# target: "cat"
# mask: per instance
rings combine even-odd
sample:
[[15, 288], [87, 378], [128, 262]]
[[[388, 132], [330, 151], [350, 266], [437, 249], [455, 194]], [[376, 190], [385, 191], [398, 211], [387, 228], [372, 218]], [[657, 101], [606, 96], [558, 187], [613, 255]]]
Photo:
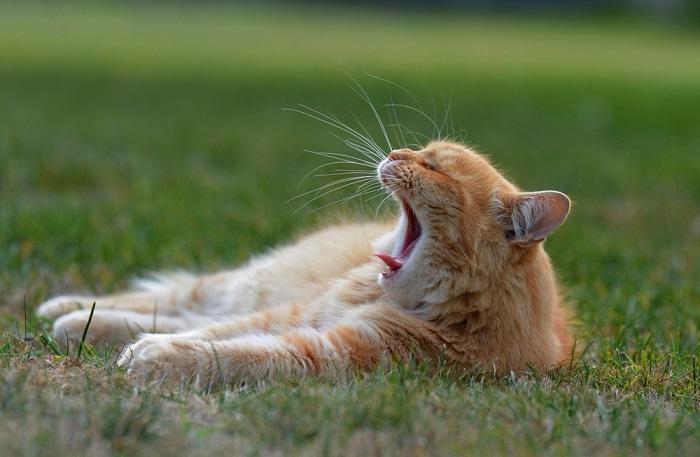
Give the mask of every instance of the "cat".
[[[131, 375], [189, 380], [207, 384], [260, 382], [277, 377], [319, 376], [334, 379], [394, 361], [444, 361], [463, 370], [487, 370], [498, 375], [533, 367], [547, 369], [559, 366], [572, 356], [574, 342], [571, 327], [572, 312], [560, 296], [553, 268], [543, 246], [543, 240], [565, 221], [571, 205], [569, 197], [557, 191], [522, 192], [505, 178], [477, 151], [455, 142], [435, 141], [422, 148], [394, 150], [377, 165], [377, 179], [402, 209], [396, 223], [348, 223], [325, 228], [255, 259], [235, 270], [200, 276], [178, 273], [141, 281], [132, 292], [102, 297], [64, 296], [49, 300], [38, 308], [38, 314], [53, 319], [56, 339], [80, 340], [93, 302], [97, 303], [87, 337], [92, 344], [127, 344], [118, 361]], [[132, 334], [149, 330], [131, 342]]]

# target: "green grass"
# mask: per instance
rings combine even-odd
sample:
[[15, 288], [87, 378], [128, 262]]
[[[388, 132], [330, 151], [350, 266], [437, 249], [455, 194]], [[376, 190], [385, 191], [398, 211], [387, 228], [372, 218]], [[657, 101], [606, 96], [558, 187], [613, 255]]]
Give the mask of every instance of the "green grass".
[[[700, 452], [698, 347], [700, 308], [700, 35], [641, 24], [616, 22], [473, 17], [331, 11], [262, 10], [237, 8], [72, 7], [3, 4], [0, 8], [0, 298], [3, 320], [0, 342], [0, 454], [13, 455], [118, 455], [304, 454], [353, 455], [552, 454], [691, 455]], [[450, 97], [452, 123], [467, 141], [478, 146], [526, 190], [559, 189], [571, 195], [576, 203], [572, 217], [546, 244], [578, 315], [584, 358], [558, 373], [527, 373], [500, 380], [479, 376], [457, 379], [412, 367], [394, 367], [335, 386], [317, 381], [281, 382], [247, 391], [204, 394], [161, 386], [135, 390], [109, 356], [87, 347], [81, 358], [57, 356], [41, 339], [50, 326], [30, 316], [25, 340], [24, 302], [30, 310], [51, 294], [76, 291], [110, 292], [125, 287], [131, 277], [153, 270], [180, 268], [208, 271], [233, 265], [324, 220], [337, 210], [294, 213], [298, 181], [321, 160], [302, 149], [342, 150], [325, 126], [280, 109], [304, 103], [351, 120], [350, 109], [368, 126], [372, 115], [349, 87], [345, 71], [358, 78], [378, 104], [411, 99], [362, 73], [366, 70], [406, 85], [431, 112], [433, 98], [440, 118]], [[402, 111], [402, 120], [427, 132], [417, 115]], [[370, 218], [375, 214], [371, 203], [354, 205], [354, 211]], [[303, 184], [301, 190], [325, 183], [319, 179]]]

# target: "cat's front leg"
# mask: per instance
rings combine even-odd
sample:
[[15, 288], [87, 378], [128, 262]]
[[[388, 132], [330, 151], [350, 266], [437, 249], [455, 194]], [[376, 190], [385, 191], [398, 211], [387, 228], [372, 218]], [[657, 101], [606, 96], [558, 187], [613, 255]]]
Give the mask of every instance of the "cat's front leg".
[[463, 345], [453, 346], [453, 339], [447, 331], [389, 306], [367, 305], [348, 309], [336, 315], [336, 323], [319, 328], [296, 327], [278, 334], [252, 333], [225, 340], [205, 340], [188, 338], [184, 335], [147, 335], [125, 350], [117, 364], [126, 367], [131, 375], [198, 381], [200, 386], [253, 383], [278, 378], [300, 378], [308, 375], [332, 378], [339, 378], [358, 369], [363, 370], [371, 369], [384, 359], [405, 361], [411, 358], [421, 360], [425, 357], [436, 360], [442, 355], [466, 363], [473, 363], [471, 351]]
[[[270, 336], [288, 331], [301, 322], [303, 309], [296, 305], [289, 305], [254, 313], [248, 316], [228, 318], [225, 322], [208, 325], [191, 330], [174, 334], [144, 334], [136, 342], [125, 348], [118, 362], [121, 366], [130, 366], [132, 371], [147, 374], [155, 369], [160, 369], [162, 375], [168, 376], [174, 374], [184, 378], [198, 375], [192, 370], [202, 370], [196, 359], [206, 359], [215, 354], [216, 348], [212, 343], [241, 337], [252, 334], [265, 334]], [[176, 356], [169, 354], [179, 351], [181, 360], [175, 360]]]
[[343, 324], [321, 331], [310, 328], [301, 328], [278, 335], [253, 334], [222, 341], [210, 341], [194, 340], [173, 335], [147, 335], [123, 352], [118, 364], [128, 368], [130, 375], [158, 379], [165, 378], [197, 382], [201, 387], [216, 384], [242, 384], [278, 378], [298, 378], [308, 375], [336, 378], [354, 369], [372, 367], [384, 356], [391, 352], [374, 328], [361, 322]]
[[123, 350], [116, 364], [121, 367], [128, 367], [129, 374], [142, 378], [181, 380], [208, 383], [214, 379], [210, 371], [213, 366], [211, 343], [189, 338], [175, 334], [145, 334], [137, 341]]

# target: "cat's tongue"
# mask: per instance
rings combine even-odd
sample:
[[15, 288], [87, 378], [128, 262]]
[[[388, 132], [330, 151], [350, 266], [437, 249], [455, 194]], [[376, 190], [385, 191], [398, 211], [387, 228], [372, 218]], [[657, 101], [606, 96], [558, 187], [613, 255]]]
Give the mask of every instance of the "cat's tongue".
[[389, 267], [389, 271], [384, 273], [390, 273], [395, 271], [402, 267], [403, 263], [396, 258], [384, 252], [379, 252], [374, 254], [381, 260]]

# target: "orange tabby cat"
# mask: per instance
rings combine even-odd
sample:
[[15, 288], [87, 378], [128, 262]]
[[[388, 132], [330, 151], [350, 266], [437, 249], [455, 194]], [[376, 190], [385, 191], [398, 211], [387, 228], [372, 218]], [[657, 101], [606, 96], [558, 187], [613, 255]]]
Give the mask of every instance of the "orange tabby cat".
[[160, 333], [143, 334], [123, 351], [118, 363], [134, 373], [211, 382], [243, 383], [277, 377], [326, 376], [337, 377], [357, 369], [370, 369], [385, 360], [434, 360], [441, 358], [460, 367], [505, 373], [530, 366], [544, 368], [558, 366], [572, 354], [572, 340], [568, 320], [569, 312], [558, 293], [555, 275], [541, 242], [565, 220], [571, 203], [564, 194], [553, 191], [524, 193], [498, 173], [484, 157], [460, 144], [436, 141], [419, 151], [395, 150], [378, 165], [378, 179], [400, 204], [403, 213], [397, 224], [348, 224], [325, 229], [256, 259], [239, 269], [206, 276], [178, 274], [140, 283], [137, 291], [105, 297], [58, 297], [41, 305], [39, 314], [57, 319], [54, 328], [56, 338], [80, 339], [93, 299], [97, 303], [88, 338], [95, 343], [129, 341], [131, 332], [147, 329]]

